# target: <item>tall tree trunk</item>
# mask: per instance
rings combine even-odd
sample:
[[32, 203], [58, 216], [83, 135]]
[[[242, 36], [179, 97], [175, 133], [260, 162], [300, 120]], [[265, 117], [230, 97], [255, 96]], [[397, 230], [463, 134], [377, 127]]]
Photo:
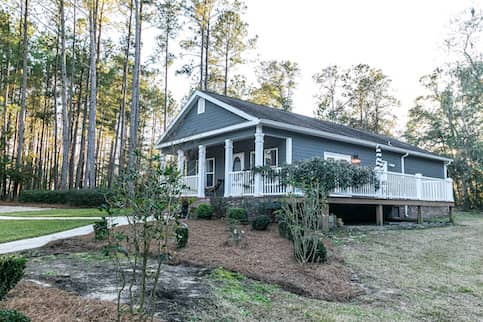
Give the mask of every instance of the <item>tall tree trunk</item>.
[[[16, 172], [19, 173], [22, 163], [23, 151], [24, 135], [25, 125], [26, 103], [27, 78], [28, 60], [28, 20], [27, 22], [28, 14], [28, 0], [24, 0], [24, 5], [23, 38], [23, 62], [21, 94], [21, 107], [19, 117], [18, 137], [17, 144], [16, 165], [15, 163]], [[15, 198], [18, 189], [19, 183], [17, 179], [14, 188], [14, 196]]]
[[82, 188], [84, 181], [83, 182], [84, 175], [85, 153], [86, 153], [85, 148], [87, 120], [88, 116], [88, 95], [90, 88], [89, 89], [90, 79], [90, 74], [88, 70], [86, 88], [86, 92], [83, 113], [83, 119], [81, 131], [81, 140], [79, 148], [79, 158], [77, 166], [76, 177], [76, 182], [75, 184], [76, 188]]
[[63, 191], [67, 189], [67, 185], [69, 161], [70, 141], [71, 143], [70, 134], [70, 122], [68, 110], [67, 105], [67, 83], [66, 60], [65, 28], [64, 0], [60, 0], [60, 22], [61, 31], [60, 29], [61, 39], [61, 84], [62, 116], [62, 145], [63, 149], [62, 154], [61, 179], [60, 187]]
[[135, 57], [133, 73], [132, 96], [131, 108], [130, 123], [130, 131], [128, 167], [129, 170], [134, 170], [136, 166], [136, 151], [139, 117], [139, 88], [140, 66], [141, 42], [142, 9], [142, 0], [135, 0]]
[[168, 98], [168, 74], [169, 52], [169, 34], [170, 30], [168, 26], [166, 29], [166, 34], [165, 55], [165, 67], [164, 88], [164, 101], [163, 122], [163, 132], [166, 131], [167, 121]]
[[95, 188], [95, 146], [96, 114], [97, 92], [97, 84], [96, 66], [97, 58], [96, 33], [98, 1], [94, 0], [90, 2], [91, 6], [89, 15], [90, 43], [90, 77], [91, 81], [90, 88], [89, 113], [89, 118], [87, 140], [87, 150], [85, 178], [85, 186], [88, 188]]
[[7, 56], [6, 77], [3, 109], [2, 124], [2, 140], [1, 145], [2, 158], [1, 162], [2, 166], [2, 176], [1, 180], [2, 190], [2, 199], [6, 197], [5, 195], [6, 191], [7, 180], [6, 171], [6, 166], [8, 158], [7, 155], [7, 137], [8, 133], [7, 126], [7, 115], [9, 96], [10, 74], [10, 60]]
[[120, 136], [119, 159], [119, 171], [122, 171], [124, 168], [124, 163], [125, 157], [124, 153], [125, 149], [125, 134], [126, 118], [126, 114], [125, 107], [126, 109], [127, 87], [127, 81], [129, 61], [130, 45], [132, 29], [133, 0], [130, 0], [130, 13], [128, 23], [128, 30], [127, 41], [126, 45], [125, 58], [123, 64], [122, 92], [122, 98], [120, 112], [121, 119], [120, 124], [121, 124], [120, 131]]
[[227, 95], [228, 81], [228, 73], [229, 55], [229, 42], [227, 42], [225, 54], [225, 63], [224, 80], [224, 95]]
[[205, 67], [204, 84], [204, 90], [208, 90], [208, 76], [209, 56], [209, 47], [210, 27], [210, 19], [209, 14], [206, 21], [206, 37], [205, 44], [206, 48], [205, 53], [205, 64], [204, 69]]
[[81, 67], [79, 82], [79, 88], [77, 96], [78, 96], [77, 101], [77, 107], [76, 112], [75, 121], [71, 137], [71, 148], [69, 166], [69, 188], [74, 187], [74, 182], [75, 182], [74, 178], [75, 160], [77, 141], [79, 123], [81, 111], [83, 92], [83, 83], [84, 67]]

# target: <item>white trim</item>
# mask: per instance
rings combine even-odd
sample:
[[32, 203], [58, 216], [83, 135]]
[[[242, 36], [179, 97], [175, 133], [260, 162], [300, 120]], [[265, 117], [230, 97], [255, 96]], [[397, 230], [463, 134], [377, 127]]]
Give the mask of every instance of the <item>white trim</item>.
[[241, 162], [241, 169], [236, 171], [243, 171], [245, 170], [244, 159], [244, 152], [240, 152], [238, 153], [233, 153], [232, 159], [232, 163], [230, 168], [230, 172], [234, 172], [236, 170], [233, 170], [234, 161], [236, 157], [239, 157]]
[[381, 144], [370, 141], [353, 138], [342, 135], [335, 134], [323, 131], [310, 129], [305, 127], [297, 126], [281, 122], [264, 119], [260, 119], [261, 124], [276, 128], [288, 130], [295, 132], [321, 137], [328, 138], [333, 140], [351, 143], [359, 145], [371, 147], [375, 147], [379, 144], [385, 151], [392, 151], [402, 153], [409, 153], [409, 155], [419, 156], [432, 159], [443, 161], [452, 161], [451, 159], [437, 156], [421, 152], [414, 151], [383, 144]]
[[197, 114], [201, 114], [205, 112], [205, 99], [203, 98], [199, 98], [197, 104]]
[[225, 197], [229, 197], [231, 193], [231, 179], [230, 175], [232, 163], [233, 151], [233, 141], [230, 139], [226, 139], [225, 142], [225, 166], [224, 187], [224, 195]]
[[160, 143], [172, 129], [174, 126], [187, 111], [191, 105], [195, 98], [200, 97], [210, 101], [218, 106], [227, 110], [249, 121], [255, 121], [258, 123], [259, 119], [248, 114], [239, 109], [236, 108], [217, 99], [197, 90], [192, 95], [188, 101], [183, 107], [178, 114], [171, 123], [170, 123], [165, 132], [164, 132], [156, 143], [157, 147], [163, 147], [164, 143], [160, 145]]
[[[405, 159], [409, 154], [407, 153], [402, 156], [401, 157], [401, 173], [403, 173], [404, 175], [405, 171]], [[405, 211], [406, 215], [407, 213], [407, 208]]]
[[332, 158], [336, 160], [336, 161], [340, 161], [341, 160], [346, 161], [349, 163], [351, 163], [352, 157], [351, 155], [338, 153], [325, 151], [324, 154], [324, 160], [327, 160], [328, 158]]
[[163, 148], [190, 141], [198, 140], [199, 139], [217, 135], [249, 127], [255, 126], [259, 121], [249, 121], [246, 122], [218, 129], [209, 131], [183, 138], [163, 143], [156, 146], [156, 148]]
[[[208, 162], [212, 160], [213, 162], [213, 170], [212, 172], [208, 172], [208, 168], [205, 164], [205, 180], [206, 188], [211, 188], [215, 186], [216, 185], [215, 182], [216, 175], [215, 174], [216, 165], [215, 161], [216, 162], [214, 157], [210, 157], [212, 158], [206, 158], [206, 159], [205, 163], [208, 164]], [[207, 177], [209, 174], [214, 176], [213, 177], [212, 185], [210, 186], [207, 185]]]
[[253, 121], [257, 120], [259, 119], [255, 117], [246, 113], [241, 110], [223, 102], [209, 95], [199, 91], [196, 91], [195, 94], [196, 95], [205, 99], [239, 116], [248, 120]]
[[285, 163], [288, 164], [292, 164], [292, 139], [291, 137], [287, 137], [286, 140], [286, 156]]

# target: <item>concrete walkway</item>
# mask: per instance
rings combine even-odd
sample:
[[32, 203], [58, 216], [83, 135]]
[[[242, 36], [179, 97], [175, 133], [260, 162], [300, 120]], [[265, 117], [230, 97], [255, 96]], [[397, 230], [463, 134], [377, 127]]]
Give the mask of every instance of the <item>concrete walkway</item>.
[[[43, 236], [19, 240], [0, 244], [0, 254], [4, 254], [9, 253], [22, 251], [36, 248], [41, 247], [52, 241], [84, 235], [89, 234], [93, 232], [93, 224], [85, 226]], [[114, 218], [112, 224], [121, 225], [126, 225], [128, 222], [127, 218], [123, 217]], [[48, 218], [48, 220], [59, 219], [57, 218]], [[24, 218], [14, 217], [17, 219], [22, 219]], [[93, 219], [92, 217], [90, 218], [84, 218], [87, 219]]]
[[36, 211], [40, 211], [51, 210], [55, 208], [43, 208], [37, 207], [17, 206], [6, 206], [2, 205], [1, 207], [0, 205], [0, 215], [4, 213], [21, 212]]
[[6, 216], [0, 215], [0, 220], [98, 220], [103, 219], [100, 217], [29, 217], [31, 216], [26, 217]]

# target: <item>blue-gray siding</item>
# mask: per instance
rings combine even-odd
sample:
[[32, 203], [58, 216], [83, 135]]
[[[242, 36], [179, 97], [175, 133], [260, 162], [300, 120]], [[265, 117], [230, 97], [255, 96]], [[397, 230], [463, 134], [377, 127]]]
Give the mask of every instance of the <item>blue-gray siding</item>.
[[168, 136], [162, 141], [165, 142], [170, 141], [213, 130], [237, 124], [246, 121], [245, 119], [218, 106], [208, 101], [205, 101], [205, 112], [198, 115], [197, 106], [197, 100], [194, 100], [183, 117], [179, 120], [174, 128], [172, 128]]

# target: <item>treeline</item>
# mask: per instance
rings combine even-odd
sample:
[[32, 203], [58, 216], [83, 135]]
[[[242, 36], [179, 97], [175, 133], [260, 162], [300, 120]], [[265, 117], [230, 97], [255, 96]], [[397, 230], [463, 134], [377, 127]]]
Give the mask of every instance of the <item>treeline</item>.
[[[293, 98], [301, 72], [297, 62], [272, 60], [260, 62], [256, 57], [257, 35], [251, 33], [245, 20], [246, 4], [238, 0], [8, 0], [0, 5], [0, 135], [0, 198], [15, 198], [22, 189], [57, 189], [109, 187], [120, 170], [140, 166], [140, 155], [152, 156], [156, 154], [155, 141], [183, 103], [174, 100], [169, 74], [187, 78], [186, 97], [195, 89], [208, 90], [287, 110], [293, 110]], [[417, 99], [417, 106], [411, 110], [405, 138], [409, 141], [454, 158], [455, 162], [450, 167], [451, 174], [455, 179], [458, 199], [467, 207], [481, 206], [482, 194], [481, 156], [482, 152], [481, 125], [482, 67], [481, 46], [481, 11], [470, 10], [454, 19], [452, 33], [447, 42], [454, 58], [449, 65], [422, 79], [429, 95]], [[389, 77], [379, 68], [355, 62], [353, 66], [327, 66], [312, 76], [318, 88], [314, 113], [317, 117], [378, 133], [393, 134], [395, 108], [400, 108]], [[243, 72], [248, 64], [255, 73], [255, 83], [250, 83]], [[154, 50], [148, 54], [142, 45], [154, 39]]]

